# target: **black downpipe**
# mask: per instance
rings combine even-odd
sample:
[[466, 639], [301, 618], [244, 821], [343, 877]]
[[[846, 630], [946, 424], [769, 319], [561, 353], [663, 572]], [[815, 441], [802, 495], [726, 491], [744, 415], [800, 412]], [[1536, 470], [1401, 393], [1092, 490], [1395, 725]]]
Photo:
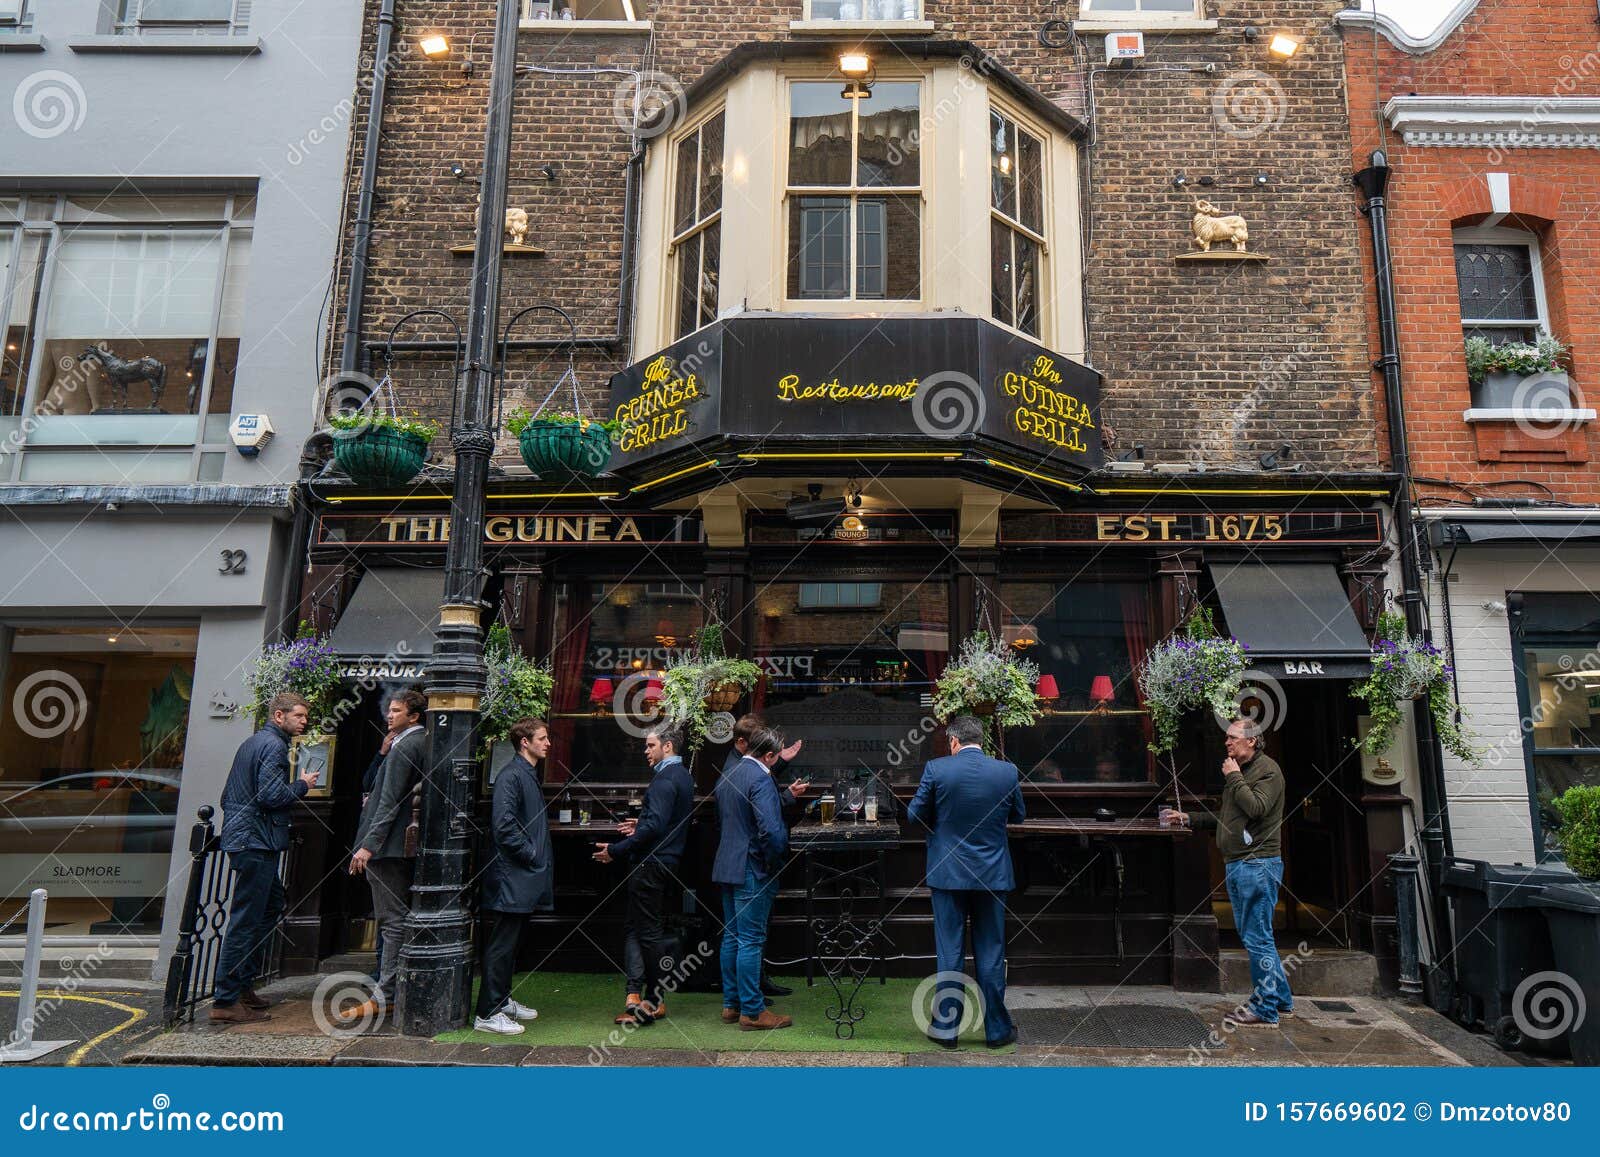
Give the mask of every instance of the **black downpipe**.
[[[1403, 379], [1398, 340], [1391, 252], [1387, 230], [1386, 191], [1393, 172], [1383, 151], [1375, 150], [1369, 166], [1354, 175], [1354, 181], [1365, 199], [1363, 210], [1372, 234], [1381, 353], [1377, 366], [1383, 373], [1391, 459], [1397, 480], [1394, 517], [1400, 557], [1403, 609], [1409, 634], [1432, 641], [1423, 611], [1422, 564], [1416, 531], [1408, 439], [1405, 424]], [[1441, 746], [1428, 710], [1415, 711], [1423, 819], [1421, 847], [1431, 902], [1429, 914], [1435, 944], [1442, 943], [1439, 924], [1446, 910], [1442, 881], [1444, 856], [1452, 850]]]
[[[395, 0], [382, 0], [378, 17], [371, 95], [354, 227], [340, 358], [340, 378], [358, 371], [361, 353], [361, 336], [381, 138], [386, 102], [386, 91], [396, 25]], [[301, 483], [293, 491], [293, 517], [289, 547], [290, 564], [282, 592], [276, 634], [282, 640], [293, 636], [303, 572], [308, 571], [310, 510], [304, 488], [331, 455], [331, 439], [326, 431], [316, 431], [307, 440], [302, 448], [298, 477]]]

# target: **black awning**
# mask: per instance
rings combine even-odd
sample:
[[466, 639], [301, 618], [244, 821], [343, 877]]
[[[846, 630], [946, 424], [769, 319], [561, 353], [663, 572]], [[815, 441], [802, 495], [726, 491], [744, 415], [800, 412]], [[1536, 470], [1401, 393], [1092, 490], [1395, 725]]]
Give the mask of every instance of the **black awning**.
[[1432, 523], [1430, 536], [1434, 546], [1481, 544], [1519, 545], [1600, 543], [1600, 519], [1552, 519], [1544, 520], [1513, 518], [1499, 519], [1468, 519], [1452, 520], [1447, 518]]
[[1363, 676], [1370, 671], [1370, 646], [1351, 609], [1346, 591], [1331, 563], [1250, 563], [1210, 565], [1229, 632], [1247, 646], [1255, 666], [1276, 678], [1346, 678]]
[[444, 588], [443, 568], [373, 567], [364, 574], [331, 634], [331, 644], [341, 660], [383, 660], [403, 665], [430, 657], [435, 645], [434, 625], [438, 621]]

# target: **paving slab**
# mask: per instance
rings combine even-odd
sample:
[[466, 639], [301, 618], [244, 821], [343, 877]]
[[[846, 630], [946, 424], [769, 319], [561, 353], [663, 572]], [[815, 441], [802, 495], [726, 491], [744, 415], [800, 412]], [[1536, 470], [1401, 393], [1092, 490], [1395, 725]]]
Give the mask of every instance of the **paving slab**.
[[277, 1035], [234, 1036], [227, 1033], [168, 1033], [142, 1044], [123, 1058], [126, 1064], [188, 1065], [329, 1065], [351, 1042], [318, 1035], [313, 1037]]
[[716, 1054], [716, 1064], [720, 1067], [798, 1067], [802, 1068], [825, 1067], [905, 1067], [906, 1054], [857, 1052], [851, 1053], [782, 1052], [766, 1050], [757, 1052], [725, 1052]]
[[394, 1036], [375, 1036], [355, 1039], [332, 1062], [338, 1066], [519, 1066], [531, 1050], [492, 1046], [468, 1042], [451, 1044], [444, 1044], [425, 1039]]

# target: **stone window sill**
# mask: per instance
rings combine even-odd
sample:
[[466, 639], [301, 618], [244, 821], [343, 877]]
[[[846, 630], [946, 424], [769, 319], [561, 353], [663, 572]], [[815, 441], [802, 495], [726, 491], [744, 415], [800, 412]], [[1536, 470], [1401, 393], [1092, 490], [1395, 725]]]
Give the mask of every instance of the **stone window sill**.
[[149, 37], [134, 35], [94, 35], [67, 39], [67, 46], [75, 53], [173, 54], [184, 55], [255, 55], [261, 52], [261, 39], [254, 36], [211, 36]]
[[1463, 411], [1463, 420], [1468, 423], [1493, 422], [1522, 422], [1538, 425], [1590, 421], [1596, 420], [1597, 410], [1586, 408], [1573, 408], [1533, 411], [1508, 408], [1470, 408]]
[[575, 33], [588, 34], [648, 34], [652, 27], [650, 21], [538, 19], [521, 21], [518, 31], [545, 34]]
[[39, 34], [19, 33], [0, 33], [0, 53], [13, 52], [41, 52], [45, 50], [45, 42], [43, 36]]
[[1080, 19], [1073, 22], [1073, 31], [1081, 33], [1106, 33], [1140, 31], [1158, 33], [1212, 33], [1218, 30], [1218, 21], [1214, 19], [1162, 19], [1132, 14], [1128, 18], [1096, 17]]
[[897, 20], [792, 20], [789, 25], [791, 32], [813, 35], [878, 33], [888, 34], [900, 32], [932, 32], [935, 28], [934, 22], [927, 20]]

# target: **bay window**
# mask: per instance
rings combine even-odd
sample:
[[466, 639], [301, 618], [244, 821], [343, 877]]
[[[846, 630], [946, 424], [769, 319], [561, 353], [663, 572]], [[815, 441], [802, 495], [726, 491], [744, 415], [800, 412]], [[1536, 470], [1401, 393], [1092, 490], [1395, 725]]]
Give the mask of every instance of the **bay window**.
[[787, 296], [792, 299], [914, 300], [921, 296], [920, 82], [878, 82], [866, 97], [844, 97], [837, 82], [803, 82], [790, 84]]
[[991, 243], [991, 277], [992, 317], [1035, 338], [1039, 335], [1040, 258], [1044, 243], [1043, 174], [1043, 142], [999, 110], [990, 113]]
[[676, 335], [681, 337], [717, 318], [719, 269], [721, 254], [721, 228], [724, 115], [719, 111], [678, 142], [677, 148], [672, 247], [677, 267], [678, 301]]

